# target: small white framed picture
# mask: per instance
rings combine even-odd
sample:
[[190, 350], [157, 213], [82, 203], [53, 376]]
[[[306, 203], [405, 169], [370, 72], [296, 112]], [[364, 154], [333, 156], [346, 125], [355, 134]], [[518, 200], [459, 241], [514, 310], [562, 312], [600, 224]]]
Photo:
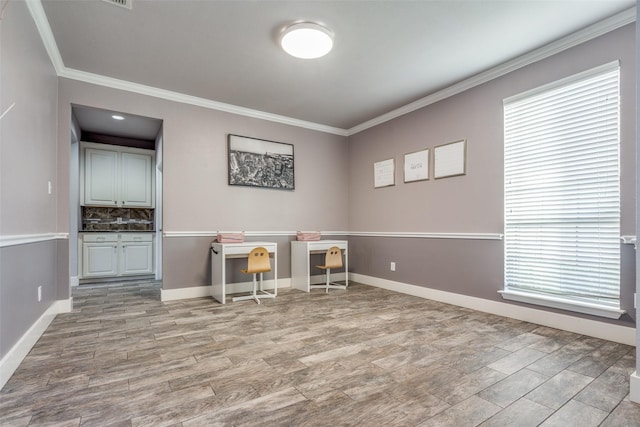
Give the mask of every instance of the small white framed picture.
[[466, 174], [466, 139], [434, 147], [434, 179], [457, 176]]
[[404, 183], [428, 180], [429, 178], [429, 148], [416, 152], [405, 154], [404, 159]]
[[377, 188], [391, 186], [395, 186], [395, 159], [389, 159], [377, 162], [374, 163], [374, 187]]

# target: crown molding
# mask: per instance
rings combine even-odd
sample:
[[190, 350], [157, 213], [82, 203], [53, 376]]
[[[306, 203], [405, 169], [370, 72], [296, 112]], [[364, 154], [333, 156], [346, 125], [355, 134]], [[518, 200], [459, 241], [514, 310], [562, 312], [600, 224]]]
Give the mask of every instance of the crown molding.
[[58, 74], [61, 77], [92, 84], [126, 91], [171, 101], [229, 113], [288, 125], [347, 137], [347, 130], [292, 118], [220, 102], [145, 85], [64, 67]]
[[26, 4], [35, 23], [50, 59], [58, 76], [65, 68], [65, 67], [50, 26], [42, 5], [41, 0], [26, 0]]
[[26, 0], [28, 8], [37, 28], [57, 75], [61, 77], [110, 88], [122, 90], [176, 102], [268, 121], [341, 136], [347, 136], [347, 130], [284, 116], [215, 101], [207, 99], [144, 85], [65, 67], [50, 26], [40, 0]]
[[416, 101], [348, 129], [343, 129], [242, 107], [126, 81], [86, 72], [65, 67], [40, 0], [25, 0], [58, 76], [79, 81], [154, 97], [229, 113], [342, 136], [350, 136], [460, 93], [516, 70], [551, 56], [636, 21], [636, 6], [633, 7], [538, 49], [483, 72]]
[[613, 16], [521, 56], [513, 59], [418, 100], [370, 120], [348, 129], [348, 137], [370, 128], [425, 107], [485, 83], [531, 64], [539, 61], [588, 41], [636, 21], [636, 8], [635, 6]]

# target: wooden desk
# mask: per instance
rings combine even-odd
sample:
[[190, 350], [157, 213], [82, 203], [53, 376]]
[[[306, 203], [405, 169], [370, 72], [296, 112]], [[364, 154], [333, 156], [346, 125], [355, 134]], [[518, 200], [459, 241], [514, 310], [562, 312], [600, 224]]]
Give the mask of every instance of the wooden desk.
[[331, 247], [336, 246], [344, 251], [344, 268], [345, 282], [348, 287], [348, 242], [345, 240], [320, 240], [316, 241], [291, 241], [291, 279], [292, 287], [306, 292], [310, 291], [311, 280], [310, 275], [310, 255], [313, 254], [325, 253]]
[[248, 258], [249, 253], [256, 247], [265, 247], [271, 256], [273, 255], [274, 293], [277, 294], [277, 243], [271, 242], [254, 242], [232, 243], [221, 243], [213, 242], [211, 245], [211, 296], [222, 304], [225, 304], [226, 288], [226, 259], [235, 258]]

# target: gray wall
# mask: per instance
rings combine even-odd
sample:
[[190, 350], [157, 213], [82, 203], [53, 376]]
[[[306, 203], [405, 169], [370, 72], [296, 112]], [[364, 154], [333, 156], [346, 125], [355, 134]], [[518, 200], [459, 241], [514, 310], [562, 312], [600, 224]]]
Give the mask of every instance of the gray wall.
[[[46, 242], [25, 244], [0, 248], [0, 354], [3, 358], [7, 353], [48, 308], [56, 301], [57, 261], [57, 241], [51, 240]], [[37, 302], [37, 292], [38, 286], [42, 286], [42, 300]]]
[[[635, 25], [628, 25], [618, 30], [419, 110], [349, 137], [349, 231], [369, 232], [503, 233], [503, 113], [502, 102], [504, 98], [617, 59], [621, 60], [621, 234], [635, 236], [635, 48]], [[352, 272], [491, 300], [502, 301], [497, 291], [503, 288], [503, 242], [491, 240], [458, 240], [366, 237], [353, 237], [350, 264]], [[467, 139], [467, 174], [463, 176], [403, 184], [402, 168], [404, 154], [462, 139]], [[635, 267], [633, 246], [622, 245], [622, 307], [632, 314]], [[373, 189], [373, 163], [388, 158], [396, 158], [396, 186]], [[396, 273], [389, 270], [389, 261], [397, 262]], [[630, 315], [619, 323], [634, 325]]]
[[[173, 289], [209, 285], [209, 245], [215, 236], [206, 233], [218, 230], [240, 230], [262, 232], [275, 232], [304, 230], [345, 230], [347, 226], [348, 188], [344, 185], [347, 181], [347, 138], [343, 137], [213, 110], [61, 78], [59, 88], [59, 169], [62, 180], [70, 181], [79, 178], [69, 174], [71, 103], [163, 119], [163, 233], [196, 232], [196, 237], [164, 237], [163, 242], [163, 289]], [[229, 133], [294, 144], [295, 166], [295, 191], [281, 191], [228, 185], [226, 147]], [[279, 262], [283, 274], [289, 271], [289, 239], [267, 236], [259, 240], [279, 241]], [[67, 230], [68, 226], [68, 200], [70, 196], [69, 191], [61, 197], [58, 228]]]
[[[57, 233], [56, 198], [59, 185], [56, 166], [57, 78], [32, 19], [24, 2], [10, 2], [6, 8], [0, 29], [0, 50], [2, 54], [0, 69], [0, 111], [5, 112], [15, 101], [15, 106], [2, 119], [0, 126], [0, 193], [2, 197], [0, 208], [0, 236], [12, 236]], [[64, 283], [59, 283], [59, 274], [68, 274], [68, 267], [59, 269], [60, 261], [65, 259], [66, 240], [59, 241], [51, 240], [26, 244], [3, 246], [0, 251], [0, 359], [5, 355], [56, 299], [64, 298]], [[37, 286], [42, 286], [42, 302], [37, 302]], [[54, 194], [47, 194], [48, 181], [52, 182]]]
[[[640, 136], [639, 132], [640, 124], [640, 91], [637, 89], [640, 84], [640, 57], [636, 55], [636, 142], [636, 168], [640, 161], [640, 152], [638, 148], [640, 145]], [[636, 0], [636, 53], [640, 42], [640, 23], [640, 0]], [[640, 375], [640, 344], [640, 328], [636, 328], [636, 376]], [[640, 200], [636, 200], [636, 238], [638, 228], [640, 228]], [[636, 271], [635, 284], [635, 292], [640, 295], [640, 272]], [[640, 252], [636, 250], [635, 257], [635, 263], [637, 266], [640, 262]], [[640, 174], [636, 171], [636, 186], [640, 186]], [[635, 309], [636, 316], [640, 315], [640, 304]]]

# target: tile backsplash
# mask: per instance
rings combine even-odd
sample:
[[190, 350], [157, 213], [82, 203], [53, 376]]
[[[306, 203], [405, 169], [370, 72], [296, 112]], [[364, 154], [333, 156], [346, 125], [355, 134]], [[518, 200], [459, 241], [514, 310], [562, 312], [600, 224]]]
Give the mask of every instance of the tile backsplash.
[[82, 222], [80, 231], [154, 231], [154, 209], [148, 208], [117, 208], [103, 207], [81, 206], [81, 213]]

